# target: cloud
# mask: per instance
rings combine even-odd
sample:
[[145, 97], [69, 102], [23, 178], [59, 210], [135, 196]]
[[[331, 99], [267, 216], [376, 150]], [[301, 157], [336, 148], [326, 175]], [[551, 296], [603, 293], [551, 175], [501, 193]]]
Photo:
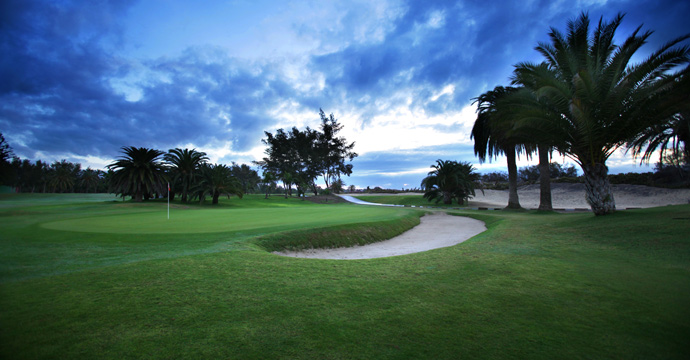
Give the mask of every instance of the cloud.
[[[594, 17], [610, 18], [620, 11], [628, 12], [620, 32], [627, 34], [642, 22], [657, 31], [650, 40], [649, 50], [680, 34], [690, 10], [689, 3], [674, 1], [611, 1], [558, 2], [535, 0], [529, 2], [437, 1], [280, 2], [260, 5], [218, 2], [201, 9], [189, 2], [172, 2], [161, 10], [155, 2], [113, 1], [100, 2], [23, 0], [0, 3], [0, 48], [5, 55], [0, 61], [0, 129], [19, 155], [31, 159], [69, 158], [94, 163], [117, 157], [120, 146], [145, 146], [166, 150], [173, 147], [195, 147], [210, 154], [215, 161], [250, 161], [261, 154], [263, 132], [281, 128], [318, 126], [318, 108], [333, 114], [344, 124], [343, 136], [356, 143], [355, 175], [360, 169], [369, 181], [379, 175], [382, 184], [407, 176], [441, 158], [474, 162], [469, 134], [475, 115], [470, 99], [495, 86], [506, 85], [516, 62], [541, 60], [533, 48], [546, 38], [550, 26], [565, 30], [566, 21], [584, 10]], [[150, 18], [158, 10], [172, 17]], [[146, 25], [157, 27], [146, 33]]]

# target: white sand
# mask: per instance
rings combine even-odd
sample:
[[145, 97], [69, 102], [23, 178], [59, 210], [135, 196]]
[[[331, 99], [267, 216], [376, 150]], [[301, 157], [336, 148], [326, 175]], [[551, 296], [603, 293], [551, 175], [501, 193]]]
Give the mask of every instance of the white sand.
[[456, 245], [486, 230], [484, 222], [466, 217], [448, 215], [442, 212], [437, 212], [422, 217], [418, 226], [398, 236], [388, 240], [361, 246], [332, 249], [311, 249], [299, 252], [274, 252], [280, 255], [293, 257], [327, 259], [365, 259], [403, 255]]
[[[688, 204], [690, 200], [690, 189], [668, 189], [636, 185], [611, 185], [617, 209], [636, 208], [644, 208], [682, 204]], [[552, 203], [554, 209], [590, 209], [585, 199], [585, 191], [584, 184], [552, 183]], [[506, 206], [508, 201], [508, 190], [485, 190], [483, 195], [481, 191], [476, 191], [476, 196], [470, 200], [470, 206], [496, 207], [501, 208]], [[519, 201], [522, 207], [529, 209], [536, 209], [539, 205], [539, 184], [521, 186], [518, 190]]]

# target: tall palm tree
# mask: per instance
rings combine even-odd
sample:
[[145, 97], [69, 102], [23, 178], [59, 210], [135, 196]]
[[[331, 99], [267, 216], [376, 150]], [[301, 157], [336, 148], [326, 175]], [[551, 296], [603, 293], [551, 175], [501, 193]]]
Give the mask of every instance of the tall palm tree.
[[182, 187], [182, 202], [187, 202], [188, 198], [189, 190], [192, 186], [199, 169], [205, 162], [209, 160], [205, 152], [200, 152], [195, 149], [190, 150], [186, 149], [174, 148], [176, 149], [170, 149], [168, 153], [164, 155], [164, 159], [172, 166], [173, 179], [172, 180], [174, 183], [180, 180]]
[[496, 86], [493, 90], [488, 91], [473, 99], [477, 106], [477, 117], [470, 136], [474, 141], [474, 152], [481, 162], [505, 154], [507, 162], [509, 183], [509, 201], [506, 209], [521, 209], [517, 190], [517, 181], [518, 173], [516, 161], [519, 153], [524, 152], [528, 153], [532, 150], [510, 135], [514, 120], [510, 111], [498, 106], [499, 101], [518, 90], [513, 87]]
[[516, 127], [518, 118], [525, 115], [529, 116], [529, 113], [519, 109], [524, 108], [524, 104], [529, 104], [534, 108], [538, 108], [540, 113], [548, 110], [548, 99], [540, 98], [532, 91], [534, 79], [526, 77], [522, 77], [522, 82], [514, 82], [521, 87], [499, 100], [499, 106], [502, 110], [511, 113], [511, 120], [509, 133], [511, 137], [524, 144], [528, 144], [531, 150], [537, 149], [539, 164], [540, 201], [538, 209], [544, 211], [553, 211], [551, 191], [550, 168], [550, 158], [553, 151], [553, 146], [548, 139], [534, 137], [531, 130], [524, 131], [520, 127]]
[[240, 182], [232, 175], [231, 168], [221, 164], [208, 165], [204, 163], [200, 168], [198, 180], [194, 188], [196, 194], [200, 199], [200, 203], [204, 203], [205, 196], [210, 195], [212, 198], [212, 204], [218, 204], [220, 195], [236, 195], [242, 199], [243, 194]]
[[164, 166], [160, 159], [164, 152], [158, 150], [141, 147], [126, 146], [122, 148], [123, 156], [107, 166], [108, 169], [115, 170], [110, 181], [111, 191], [124, 195], [132, 195], [135, 201], [140, 202], [144, 197], [154, 193], [164, 193], [164, 185], [167, 179], [165, 175]]
[[422, 180], [421, 186], [425, 191], [424, 197], [430, 201], [436, 199], [436, 203], [442, 200], [445, 205], [452, 204], [453, 199], [457, 200], [458, 204], [464, 204], [470, 197], [475, 195], [475, 185], [479, 178], [479, 174], [475, 172], [473, 167], [470, 163], [438, 159], [435, 165], [430, 165], [434, 170], [430, 171], [427, 177]]
[[609, 181], [606, 160], [618, 149], [648, 126], [666, 120], [678, 112], [680, 96], [674, 95], [678, 90], [679, 76], [688, 71], [688, 66], [679, 72], [671, 73], [677, 66], [688, 63], [688, 47], [674, 47], [690, 36], [686, 35], [667, 43], [639, 64], [629, 65], [630, 60], [651, 34], [650, 30], [640, 34], [640, 26], [620, 45], [614, 44], [614, 36], [624, 16], [619, 15], [610, 22], [605, 22], [601, 18], [595, 30], [590, 33], [590, 19], [585, 12], [575, 20], [569, 21], [566, 35], [553, 28], [549, 31], [550, 43], [540, 43], [536, 49], [547, 59], [541, 63], [521, 63], [516, 65], [513, 83], [527, 87], [537, 96], [540, 102], [525, 105], [527, 115], [519, 117], [515, 127], [531, 133], [535, 139], [552, 144], [556, 150], [569, 156], [579, 164], [584, 172], [587, 200], [596, 216], [615, 212], [615, 202]]

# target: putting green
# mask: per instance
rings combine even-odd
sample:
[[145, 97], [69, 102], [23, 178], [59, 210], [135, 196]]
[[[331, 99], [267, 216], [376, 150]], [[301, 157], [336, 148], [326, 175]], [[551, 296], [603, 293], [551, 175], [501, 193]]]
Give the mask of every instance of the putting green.
[[109, 233], [143, 234], [204, 233], [255, 230], [253, 229], [270, 229], [276, 227], [284, 229], [327, 226], [349, 223], [380, 221], [394, 219], [408, 213], [407, 210], [382, 207], [349, 206], [309, 207], [228, 209], [175, 210], [168, 221], [166, 212], [155, 212], [79, 218], [45, 223], [40, 226], [48, 229], [84, 232]]

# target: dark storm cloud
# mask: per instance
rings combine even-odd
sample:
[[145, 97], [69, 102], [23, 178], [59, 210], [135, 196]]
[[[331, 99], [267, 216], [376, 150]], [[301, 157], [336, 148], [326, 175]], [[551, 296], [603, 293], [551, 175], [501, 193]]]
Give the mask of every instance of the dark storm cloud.
[[[0, 77], [0, 129], [20, 156], [35, 159], [37, 153], [47, 154], [116, 157], [121, 146], [145, 146], [163, 149], [190, 143], [204, 151], [204, 146], [231, 141], [233, 151], [245, 151], [259, 144], [265, 130], [274, 131], [278, 120], [274, 118], [276, 109], [289, 102], [300, 111], [317, 111], [321, 107], [328, 113], [354, 112], [362, 114], [366, 130], [367, 120], [406, 106], [429, 116], [458, 111], [485, 90], [508, 83], [514, 64], [521, 61], [541, 61], [534, 49], [538, 41], [546, 41], [550, 25], [565, 32], [567, 21], [588, 10], [592, 19], [611, 19], [617, 12], [628, 12], [620, 31], [626, 35], [643, 22], [643, 29], [655, 30], [647, 51], [690, 30], [685, 21], [690, 14], [690, 4], [680, 1], [610, 1], [602, 5], [579, 2], [533, 1], [529, 3], [508, 1], [408, 1], [399, 16], [393, 16], [381, 35], [363, 42], [349, 39], [334, 51], [317, 55], [303, 54], [309, 68], [296, 71], [322, 76], [325, 85], [321, 90], [312, 80], [289, 77], [282, 71], [289, 60], [279, 58], [248, 61], [230, 57], [224, 49], [207, 46], [192, 47], [179, 54], [144, 60], [127, 58], [122, 22], [132, 2], [2, 1], [0, 13]], [[473, 156], [461, 145], [428, 150], [362, 154], [356, 161], [357, 170], [394, 172], [431, 165], [437, 158], [472, 161]], [[355, 9], [342, 19], [343, 33], [307, 26], [300, 30], [306, 35], [346, 38], [350, 28], [358, 26], [361, 13]], [[438, 94], [446, 85], [454, 85], [453, 93]], [[427, 124], [442, 132], [455, 130]]]
[[[392, 98], [399, 91], [409, 91], [414, 99], [412, 106], [423, 109], [427, 114], [432, 115], [458, 109], [468, 104], [472, 98], [497, 85], [507, 85], [514, 65], [522, 61], [541, 61], [540, 55], [534, 49], [540, 41], [547, 41], [550, 25], [565, 32], [567, 21], [576, 17], [583, 11], [588, 12], [595, 23], [602, 14], [607, 21], [620, 12], [628, 12], [621, 30], [626, 34], [646, 20], [667, 19], [667, 21], [647, 25], [663, 27], [650, 43], [660, 44], [687, 31], [686, 17], [690, 12], [688, 2], [669, 1], [663, 2], [648, 1], [638, 2], [613, 1], [603, 5], [593, 3], [588, 8], [577, 2], [536, 1], [526, 6], [525, 2], [499, 1], [495, 2], [479, 1], [410, 1], [405, 15], [394, 24], [395, 30], [388, 34], [383, 43], [354, 43], [340, 51], [313, 58], [313, 67], [325, 73], [330, 93], [348, 94], [347, 98], [358, 106], [368, 106], [368, 112], [385, 112], [389, 107], [379, 105], [361, 104], [357, 101], [368, 94], [372, 98]], [[430, 96], [447, 84], [456, 84], [454, 96], [428, 102]], [[399, 106], [402, 100], [392, 101], [385, 103], [391, 107]], [[434, 18], [441, 20], [434, 24]]]
[[[3, 80], [0, 86], [0, 130], [14, 139], [13, 148], [24, 157], [34, 158], [37, 152], [97, 156], [115, 156], [119, 148], [126, 145], [154, 147], [165, 150], [178, 144], [194, 143], [200, 146], [212, 141], [232, 141], [234, 150], [242, 151], [255, 146], [265, 127], [274, 120], [256, 109], [269, 109], [282, 99], [289, 98], [293, 90], [272, 71], [272, 64], [240, 64], [218, 49], [194, 48], [175, 58], [164, 58], [138, 63], [119, 57], [113, 47], [120, 31], [116, 16], [124, 10], [110, 3], [102, 7], [72, 6], [68, 3], [42, 3], [20, 2], [3, 4], [2, 47], [5, 54], [0, 70]], [[112, 83], [129, 77], [133, 79], [122, 89]], [[140, 93], [140, 100], [127, 101], [127, 91]]]

